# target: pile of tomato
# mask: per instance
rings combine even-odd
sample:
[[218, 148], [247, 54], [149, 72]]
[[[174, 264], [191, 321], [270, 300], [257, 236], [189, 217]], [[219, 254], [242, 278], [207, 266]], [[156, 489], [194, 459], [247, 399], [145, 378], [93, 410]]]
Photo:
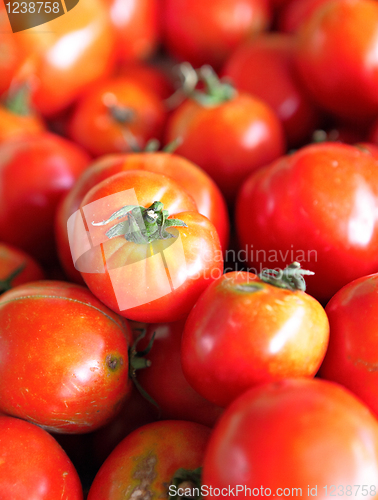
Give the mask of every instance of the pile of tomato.
[[99, 500], [228, 497], [350, 497], [369, 500], [378, 493], [378, 1], [372, 0], [80, 0], [73, 9], [43, 25], [13, 33], [8, 17], [9, 9], [30, 8], [30, 2], [0, 2], [0, 500]]

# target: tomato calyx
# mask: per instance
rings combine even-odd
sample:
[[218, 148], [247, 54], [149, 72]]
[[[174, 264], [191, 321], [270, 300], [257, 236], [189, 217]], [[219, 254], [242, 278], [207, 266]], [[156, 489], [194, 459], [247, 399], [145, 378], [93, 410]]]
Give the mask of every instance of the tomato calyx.
[[274, 269], [264, 269], [259, 275], [260, 280], [271, 285], [281, 288], [288, 289], [292, 291], [296, 291], [299, 290], [305, 292], [306, 288], [306, 283], [303, 275], [314, 275], [315, 273], [311, 271], [302, 269], [300, 263], [294, 262], [284, 269], [278, 271]]
[[147, 331], [145, 327], [144, 329], [140, 329], [141, 332], [132, 345], [129, 349], [129, 376], [135, 386], [141, 395], [148, 401], [158, 409], [160, 417], [160, 407], [156, 402], [143, 388], [139, 383], [137, 379], [137, 372], [138, 370], [147, 368], [151, 366], [151, 361], [145, 358], [152, 348], [155, 337], [155, 331], [153, 334], [146, 348], [141, 351], [137, 351], [137, 346], [140, 340], [142, 340], [145, 336]]
[[[184, 491], [188, 489], [193, 491], [194, 487], [201, 491], [202, 467], [193, 470], [189, 470], [182, 468], [178, 469], [175, 473], [171, 481], [171, 485], [175, 486], [176, 491], [176, 495], [168, 495], [174, 500], [178, 500], [184, 496], [179, 494], [179, 489]], [[194, 500], [198, 500], [202, 498], [202, 495], [186, 495], [185, 493], [185, 498], [189, 498]]]
[[128, 205], [113, 213], [109, 219], [98, 223], [92, 222], [93, 226], [101, 226], [106, 225], [115, 220], [120, 218], [127, 217], [124, 221], [117, 224], [110, 228], [105, 234], [109, 239], [119, 236], [124, 236], [127, 241], [139, 244], [147, 244], [157, 240], [163, 240], [175, 237], [165, 229], [169, 227], [188, 227], [185, 223], [178, 219], [168, 219], [168, 211], [163, 209], [163, 203], [156, 201], [147, 208], [140, 206], [132, 205]]
[[[167, 106], [172, 109], [182, 103], [185, 98], [189, 98], [194, 100], [202, 106], [207, 107], [217, 106], [223, 103], [234, 99], [237, 94], [236, 90], [231, 83], [219, 78], [211, 66], [205, 65], [196, 70], [189, 63], [184, 62], [179, 67], [181, 82], [181, 86], [166, 102]], [[202, 91], [197, 88], [201, 83], [203, 87]]]
[[30, 104], [30, 96], [31, 92], [29, 83], [25, 83], [20, 85], [15, 89], [10, 90], [7, 97], [5, 101], [5, 108], [12, 113], [17, 115], [24, 116], [28, 116], [32, 115]]
[[2, 280], [0, 280], [0, 295], [5, 292], [11, 289], [13, 286], [12, 281], [24, 270], [25, 266], [25, 262], [17, 268], [6, 278]]

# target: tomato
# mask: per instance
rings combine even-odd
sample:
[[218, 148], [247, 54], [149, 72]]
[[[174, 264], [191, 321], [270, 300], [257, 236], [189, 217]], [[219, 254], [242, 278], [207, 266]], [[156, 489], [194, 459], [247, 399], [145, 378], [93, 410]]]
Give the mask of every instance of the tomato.
[[[115, 175], [98, 184], [87, 193], [81, 204], [86, 222], [82, 222], [81, 216], [74, 218], [71, 223], [73, 227], [73, 255], [78, 256], [77, 265], [88, 287], [100, 300], [114, 311], [132, 320], [144, 322], [159, 322], [174, 321], [186, 315], [204, 289], [223, 272], [223, 261], [219, 238], [213, 225], [208, 219], [198, 213], [193, 199], [170, 178], [150, 172], [133, 170]], [[87, 224], [91, 244], [88, 241], [87, 231], [83, 231], [83, 224]], [[166, 222], [167, 215], [175, 220]], [[110, 224], [115, 220], [124, 219], [116, 224]]]
[[33, 281], [44, 279], [44, 273], [42, 269], [34, 259], [24, 252], [16, 248], [0, 242], [0, 294], [16, 286]]
[[175, 57], [182, 61], [187, 61], [197, 67], [207, 63], [218, 68], [239, 44], [245, 40], [268, 28], [270, 17], [269, 5], [267, 0], [208, 0], [204, 3], [200, 0], [164, 0], [162, 4], [163, 9], [162, 16], [164, 40], [167, 49]]
[[298, 31], [303, 23], [307, 21], [315, 12], [318, 9], [332, 0], [290, 0], [281, 11], [278, 23], [279, 30], [286, 33], [294, 33]]
[[2, 361], [0, 368], [0, 411], [33, 422], [53, 432], [74, 433], [90, 432], [111, 420], [120, 408], [122, 402], [130, 391], [128, 349], [131, 342], [131, 331], [125, 322], [102, 304], [84, 287], [63, 282], [40, 281], [25, 285], [21, 285], [3, 294], [0, 299], [0, 353]]
[[206, 289], [197, 302], [188, 317], [182, 339], [181, 359], [184, 375], [195, 390], [210, 401], [224, 407], [248, 389], [262, 383], [280, 380], [290, 377], [314, 377], [324, 357], [328, 342], [329, 328], [327, 317], [323, 308], [315, 299], [300, 290], [281, 288], [281, 282], [276, 286], [262, 280], [252, 273], [242, 272], [233, 272], [225, 274]]
[[161, 421], [144, 426], [130, 434], [120, 443], [103, 464], [94, 480], [88, 495], [88, 500], [124, 500], [137, 497], [150, 498], [168, 498], [171, 491], [175, 491], [177, 487], [172, 479], [177, 478], [179, 485], [188, 483], [185, 479], [179, 480], [178, 469], [193, 471], [201, 467], [206, 445], [210, 434], [210, 429], [202, 425], [183, 421]]
[[55, 211], [61, 198], [72, 186], [77, 178], [85, 169], [89, 161], [87, 154], [76, 145], [67, 140], [50, 133], [45, 133], [26, 137], [15, 138], [0, 145], [0, 240], [20, 248], [38, 259], [52, 260], [54, 252], [54, 235], [53, 231]]
[[13, 78], [13, 82], [17, 83], [28, 82], [32, 88], [32, 101], [35, 108], [45, 116], [50, 116], [62, 110], [68, 106], [94, 82], [108, 75], [112, 69], [114, 41], [111, 25], [107, 16], [107, 12], [102, 0], [80, 0], [74, 9], [42, 26], [38, 26], [12, 35], [20, 45], [22, 63]]
[[14, 500], [36, 499], [41, 500], [83, 500], [83, 493], [79, 477], [74, 467], [63, 450], [51, 435], [39, 427], [23, 420], [5, 416], [0, 416], [0, 488], [2, 498], [10, 498]]
[[223, 70], [223, 74], [231, 79], [235, 85], [240, 91], [249, 93], [261, 99], [272, 107], [283, 124], [288, 142], [290, 146], [296, 146], [307, 140], [319, 121], [319, 113], [315, 105], [311, 101], [298, 81], [294, 71], [293, 62], [295, 47], [295, 38], [288, 35], [275, 33], [262, 35], [249, 42], [242, 45], [230, 56]]
[[159, 31], [158, 14], [159, 4], [158, 0], [103, 0], [109, 11], [111, 24], [116, 40], [115, 47], [117, 59], [123, 61], [146, 59], [152, 55], [157, 48], [159, 37]]
[[68, 132], [70, 137], [89, 151], [92, 155], [97, 156], [114, 152], [126, 152], [144, 148], [149, 139], [161, 138], [166, 113], [161, 100], [148, 89], [125, 76], [102, 82], [95, 86], [79, 101], [68, 126]]
[[371, 119], [378, 113], [378, 3], [373, 0], [334, 0], [327, 3], [305, 22], [299, 31], [297, 42], [296, 65], [300, 76], [307, 89], [320, 105], [330, 112], [350, 121]]
[[194, 162], [205, 170], [215, 181], [228, 201], [233, 201], [241, 184], [250, 172], [274, 160], [285, 152], [284, 135], [282, 126], [278, 118], [271, 108], [262, 101], [248, 94], [236, 93], [232, 88], [217, 81], [213, 83], [215, 75], [211, 74], [203, 78], [207, 87], [206, 91], [186, 101], [173, 111], [168, 120], [166, 134], [166, 144], [176, 139], [182, 140], [175, 152]]
[[322, 143], [307, 146], [273, 163], [266, 168], [250, 176], [244, 184], [239, 194], [236, 210], [236, 221], [240, 245], [246, 261], [255, 269], [283, 267], [294, 260], [301, 262], [303, 267], [315, 272], [315, 276], [308, 280], [308, 292], [322, 302], [326, 302], [343, 286], [354, 279], [378, 270], [378, 224], [375, 214], [375, 207], [378, 202], [378, 161], [366, 150], [338, 143]]
[[330, 342], [327, 353], [320, 370], [321, 377], [341, 384], [350, 390], [357, 396], [378, 416], [378, 397], [376, 365], [377, 340], [376, 335], [376, 310], [378, 302], [378, 275], [374, 274], [360, 278], [350, 283], [337, 292], [327, 305], [326, 310], [330, 323]]
[[146, 339], [138, 344], [138, 349], [142, 349], [143, 344], [154, 336], [152, 348], [146, 357], [151, 362], [151, 366], [138, 372], [137, 379], [140, 385], [157, 404], [160, 410], [160, 418], [166, 419], [185, 420], [199, 423], [211, 427], [222, 413], [222, 409], [199, 395], [189, 384], [183, 374], [180, 358], [181, 338], [185, 323], [185, 319], [174, 323], [168, 323], [147, 325]]
[[308, 380], [301, 379], [267, 384], [250, 390], [237, 399], [224, 413], [210, 439], [204, 460], [203, 483], [208, 488], [226, 488], [221, 496], [226, 497], [229, 489], [241, 485], [238, 498], [249, 498], [252, 491], [254, 497], [278, 496], [326, 499], [335, 492], [363, 500], [368, 494], [375, 498], [378, 478], [378, 425], [376, 420], [365, 406], [347, 390], [335, 384], [316, 379]]
[[115, 174], [123, 171], [136, 170], [145, 170], [166, 175], [174, 180], [192, 196], [196, 203], [198, 211], [203, 215], [209, 218], [217, 230], [223, 251], [227, 249], [229, 234], [229, 219], [226, 206], [223, 197], [213, 181], [198, 167], [180, 156], [161, 152], [155, 153], [144, 153], [108, 156], [97, 160], [87, 169], [64, 199], [57, 212], [56, 227], [56, 235], [60, 260], [68, 276], [76, 282], [82, 282], [81, 275], [74, 267], [67, 234], [67, 221], [79, 208], [81, 202], [87, 192], [98, 183]]

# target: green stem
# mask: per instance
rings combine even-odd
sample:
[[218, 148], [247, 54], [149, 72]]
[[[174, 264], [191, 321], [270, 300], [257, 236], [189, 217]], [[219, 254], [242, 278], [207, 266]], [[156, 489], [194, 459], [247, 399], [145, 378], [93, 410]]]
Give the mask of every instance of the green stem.
[[9, 94], [5, 102], [5, 107], [11, 112], [18, 115], [23, 116], [27, 116], [31, 115], [30, 102], [30, 88], [28, 84], [23, 84], [16, 89], [12, 90]]
[[277, 271], [278, 270], [265, 269], [260, 273], [259, 278], [263, 281], [269, 284], [282, 288], [288, 289], [294, 291], [298, 290], [302, 291], [306, 291], [306, 283], [302, 275], [314, 275], [314, 272], [302, 269], [300, 263], [294, 262], [289, 265], [283, 270]]
[[142, 351], [137, 351], [137, 345], [141, 339], [145, 337], [146, 333], [146, 329], [143, 329], [140, 335], [136, 339], [133, 344], [129, 349], [129, 376], [133, 382], [134, 385], [142, 396], [149, 402], [157, 408], [159, 412], [159, 418], [161, 410], [159, 406], [156, 402], [143, 388], [139, 383], [137, 379], [137, 372], [138, 370], [147, 368], [151, 366], [151, 361], [144, 358], [150, 351], [153, 345], [155, 337], [155, 333], [153, 334], [151, 339], [147, 347]]
[[119, 223], [112, 227], [106, 232], [106, 236], [110, 239], [119, 236], [124, 236], [127, 241], [133, 242], [139, 244], [147, 244], [157, 240], [162, 240], [174, 237], [174, 235], [165, 230], [169, 227], [188, 227], [185, 223], [178, 219], [168, 219], [168, 211], [163, 209], [163, 203], [156, 201], [147, 208], [140, 206], [130, 205], [126, 206], [115, 212], [106, 220], [98, 223], [92, 222], [93, 226], [101, 226], [106, 225], [115, 220], [126, 217], [124, 221]]
[[176, 487], [177, 495], [170, 495], [171, 500], [178, 500], [184, 498], [188, 498], [198, 500], [202, 498], [201, 494], [198, 495], [179, 495], [178, 489], [180, 488], [184, 490], [188, 489], [192, 491], [194, 487], [201, 493], [202, 467], [192, 470], [183, 469], [183, 468], [177, 470], [173, 477], [170, 484]]
[[[177, 107], [186, 98], [190, 98], [195, 100], [201, 105], [205, 107], [210, 107], [217, 106], [223, 103], [234, 99], [237, 93], [234, 87], [228, 82], [219, 78], [211, 66], [205, 65], [196, 70], [187, 62], [180, 65], [182, 83], [180, 88], [168, 99], [168, 107]], [[203, 90], [196, 89], [201, 82], [204, 86]]]

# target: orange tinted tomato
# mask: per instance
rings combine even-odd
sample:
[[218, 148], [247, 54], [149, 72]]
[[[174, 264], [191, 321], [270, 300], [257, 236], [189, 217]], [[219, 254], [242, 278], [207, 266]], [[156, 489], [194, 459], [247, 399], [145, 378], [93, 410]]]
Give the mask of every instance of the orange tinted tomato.
[[166, 420], [146, 425], [134, 431], [122, 441], [110, 455], [100, 469], [92, 485], [87, 500], [124, 500], [146, 495], [145, 490], [148, 484], [148, 494], [153, 498], [167, 498], [169, 494], [169, 487], [179, 469], [184, 469], [192, 471], [201, 467], [205, 450], [210, 434], [210, 429], [202, 425], [183, 421]]
[[324, 357], [328, 342], [329, 328], [327, 317], [323, 308], [314, 298], [300, 290], [289, 290], [263, 282], [255, 274], [244, 272], [225, 273], [220, 279], [211, 284], [201, 296], [190, 313], [186, 323], [182, 339], [181, 352], [182, 369], [186, 378], [195, 390], [210, 401], [221, 406], [225, 407], [249, 388], [267, 382], [289, 378], [314, 377]]
[[92, 155], [96, 156], [116, 152], [127, 152], [138, 148], [143, 149], [149, 139], [156, 138], [161, 138], [166, 113], [161, 99], [144, 86], [126, 77], [118, 77], [118, 78], [105, 81], [92, 88], [86, 95], [82, 97], [74, 111], [68, 130], [70, 137], [89, 151]]
[[86, 433], [97, 428], [111, 420], [118, 412], [122, 403], [130, 391], [128, 349], [131, 342], [131, 332], [127, 323], [97, 300], [86, 288], [68, 283], [55, 281], [40, 281], [16, 287], [0, 296], [0, 350], [2, 361], [0, 368], [0, 410], [8, 414], [28, 420], [54, 432], [71, 433]]

